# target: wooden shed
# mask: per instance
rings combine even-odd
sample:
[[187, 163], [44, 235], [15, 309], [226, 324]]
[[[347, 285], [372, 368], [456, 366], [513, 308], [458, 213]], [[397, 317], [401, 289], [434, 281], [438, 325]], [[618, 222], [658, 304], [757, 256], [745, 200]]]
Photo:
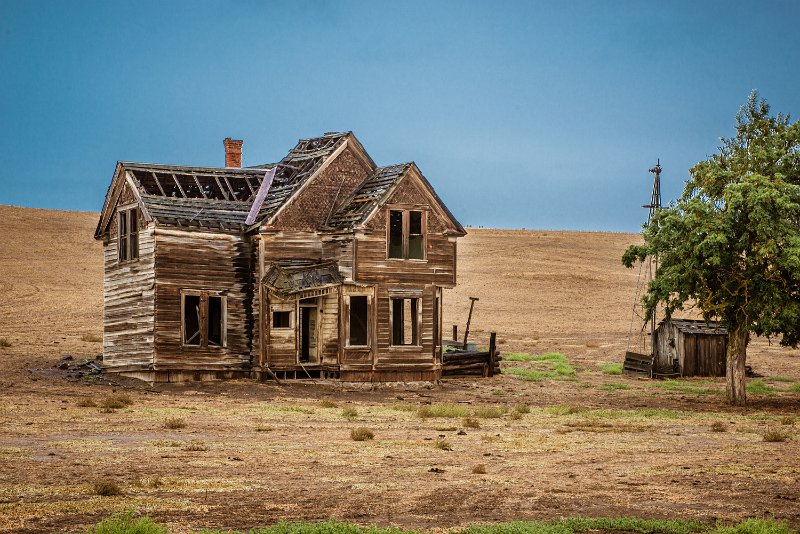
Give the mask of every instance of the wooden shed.
[[654, 373], [680, 373], [682, 377], [701, 376], [726, 376], [726, 353], [729, 333], [716, 322], [706, 322], [701, 320], [673, 319], [660, 322], [654, 333], [653, 344], [653, 363]]

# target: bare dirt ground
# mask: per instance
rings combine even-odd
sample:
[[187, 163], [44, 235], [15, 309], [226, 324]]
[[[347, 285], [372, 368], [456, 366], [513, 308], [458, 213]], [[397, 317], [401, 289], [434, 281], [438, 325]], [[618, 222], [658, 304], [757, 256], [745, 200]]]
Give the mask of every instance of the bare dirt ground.
[[[80, 340], [84, 335], [101, 334], [102, 294], [101, 246], [92, 239], [97, 214], [0, 207], [0, 336], [11, 344], [0, 351], [0, 532], [47, 532], [80, 529], [114, 512], [133, 509], [146, 513], [180, 533], [207, 527], [244, 529], [286, 519], [340, 519], [359, 523], [424, 528], [452, 527], [475, 522], [558, 517], [572, 515], [700, 519], [706, 521], [770, 515], [800, 522], [800, 353], [758, 340], [749, 348], [749, 363], [764, 376], [762, 394], [750, 394], [751, 406], [737, 410], [724, 405], [721, 380], [651, 381], [605, 374], [600, 365], [621, 362], [626, 345], [636, 274], [620, 266], [620, 254], [637, 236], [631, 234], [474, 230], [459, 243], [459, 287], [445, 296], [445, 324], [465, 325], [468, 296], [479, 296], [473, 321], [474, 338], [484, 345], [490, 331], [498, 331], [501, 351], [534, 354], [562, 352], [575, 372], [540, 381], [526, 381], [508, 372], [492, 379], [455, 379], [436, 384], [363, 385], [303, 382], [283, 387], [246, 381], [148, 387], [141, 384], [75, 379], [53, 368], [65, 353], [83, 359], [101, 352], [100, 343]], [[481, 428], [464, 428], [463, 416], [420, 418], [414, 408], [447, 402], [475, 414]], [[133, 404], [107, 413], [96, 407], [78, 407], [83, 398], [99, 403], [112, 394], [126, 393]], [[552, 361], [505, 362], [503, 371], [553, 371]], [[122, 487], [122, 496], [95, 496], [94, 481], [112, 479]], [[351, 441], [350, 430], [359, 427], [372, 429], [374, 441]], [[790, 438], [784, 442], [765, 442], [762, 435], [771, 429]], [[184, 420], [184, 429], [164, 428], [167, 417]], [[514, 415], [518, 404], [529, 404], [530, 412]], [[487, 413], [490, 406], [508, 410]]]

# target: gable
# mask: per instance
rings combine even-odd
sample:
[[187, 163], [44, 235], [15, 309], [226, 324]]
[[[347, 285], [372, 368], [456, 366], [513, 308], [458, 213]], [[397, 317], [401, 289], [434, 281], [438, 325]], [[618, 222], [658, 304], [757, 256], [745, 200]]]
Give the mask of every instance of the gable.
[[385, 215], [387, 210], [394, 206], [409, 206], [428, 208], [427, 228], [430, 233], [444, 233], [457, 236], [464, 236], [466, 232], [463, 227], [446, 207], [430, 185], [414, 164], [410, 164], [406, 171], [386, 194], [379, 204], [365, 219], [363, 224], [368, 230], [385, 231], [387, 219]]
[[329, 161], [300, 189], [288, 200], [269, 222], [269, 225], [282, 230], [315, 231], [324, 226], [334, 210], [335, 205], [339, 204], [353, 192], [373, 170], [351, 143], [345, 142], [341, 149], [331, 156]]

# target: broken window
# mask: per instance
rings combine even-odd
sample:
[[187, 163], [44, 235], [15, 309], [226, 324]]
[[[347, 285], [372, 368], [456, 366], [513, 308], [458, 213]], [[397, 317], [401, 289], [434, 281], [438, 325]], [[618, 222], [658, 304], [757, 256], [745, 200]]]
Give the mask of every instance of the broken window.
[[392, 310], [392, 345], [397, 346], [409, 345], [416, 346], [420, 345], [419, 340], [419, 298], [391, 298]]
[[215, 296], [208, 296], [207, 333], [208, 346], [222, 347], [223, 343], [223, 330], [224, 326], [223, 307], [223, 297]]
[[272, 315], [272, 328], [290, 328], [290, 311], [274, 311]]
[[348, 346], [368, 346], [368, 296], [350, 296], [349, 323], [349, 331]]
[[182, 340], [184, 346], [192, 346], [218, 348], [225, 346], [226, 336], [226, 296], [212, 295], [207, 292], [192, 292], [182, 293]]
[[424, 216], [422, 211], [404, 210], [389, 210], [388, 239], [388, 257], [402, 259], [425, 259], [425, 247]]
[[403, 211], [395, 210], [390, 210], [389, 223], [389, 258], [403, 258]]
[[424, 259], [423, 244], [422, 219], [422, 212], [418, 211], [409, 211], [409, 234], [408, 257], [410, 259]]
[[133, 260], [138, 258], [138, 212], [136, 207], [118, 210], [118, 258], [120, 262]]

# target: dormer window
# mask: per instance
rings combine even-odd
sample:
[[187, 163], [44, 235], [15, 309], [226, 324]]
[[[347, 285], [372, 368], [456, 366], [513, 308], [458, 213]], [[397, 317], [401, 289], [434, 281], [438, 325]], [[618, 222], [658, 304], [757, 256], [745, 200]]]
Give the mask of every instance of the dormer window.
[[425, 260], [425, 215], [423, 211], [413, 210], [397, 210], [391, 209], [389, 213], [388, 232], [388, 257], [398, 259], [408, 259]]
[[129, 261], [138, 259], [139, 255], [138, 230], [138, 215], [137, 206], [118, 210], [118, 258], [119, 262]]

